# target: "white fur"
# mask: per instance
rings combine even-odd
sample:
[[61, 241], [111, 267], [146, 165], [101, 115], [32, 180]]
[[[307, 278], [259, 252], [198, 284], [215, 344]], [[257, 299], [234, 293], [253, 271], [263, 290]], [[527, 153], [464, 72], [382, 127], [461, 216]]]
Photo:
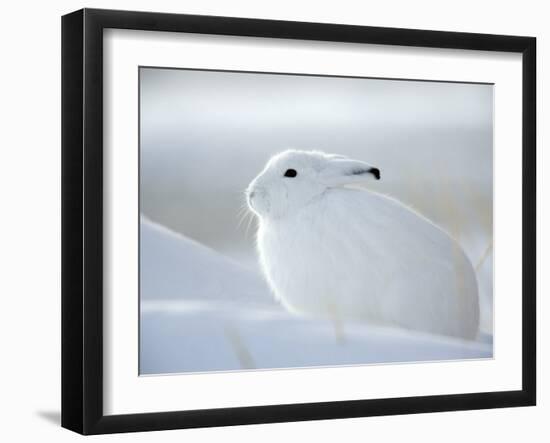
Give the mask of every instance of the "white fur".
[[[370, 166], [365, 163], [318, 152], [286, 151], [272, 158], [248, 188], [249, 205], [259, 218], [257, 242], [262, 269], [275, 295], [286, 308], [296, 313], [326, 317], [338, 322], [348, 320], [395, 326], [469, 339], [475, 338], [479, 325], [479, 308], [477, 282], [473, 267], [457, 242], [433, 223], [396, 200], [368, 190], [346, 188], [345, 185], [376, 178], [367, 172]], [[295, 178], [283, 177], [289, 167], [299, 172]]]

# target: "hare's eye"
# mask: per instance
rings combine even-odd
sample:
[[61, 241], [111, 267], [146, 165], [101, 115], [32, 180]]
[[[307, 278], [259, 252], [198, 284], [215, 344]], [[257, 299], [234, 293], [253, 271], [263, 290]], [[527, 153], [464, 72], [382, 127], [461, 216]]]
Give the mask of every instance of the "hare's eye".
[[288, 169], [284, 174], [285, 177], [296, 177], [297, 175], [297, 171], [294, 169]]

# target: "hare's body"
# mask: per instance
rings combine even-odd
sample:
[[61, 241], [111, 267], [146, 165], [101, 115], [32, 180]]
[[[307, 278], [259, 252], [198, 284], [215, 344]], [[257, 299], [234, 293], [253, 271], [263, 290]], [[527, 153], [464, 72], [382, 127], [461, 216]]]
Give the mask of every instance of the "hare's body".
[[[258, 244], [262, 266], [276, 295], [288, 309], [298, 313], [322, 316], [340, 321], [351, 320], [390, 325], [465, 338], [474, 338], [478, 329], [479, 313], [476, 278], [473, 268], [458, 244], [434, 224], [394, 200], [369, 191], [337, 188], [327, 191], [322, 198], [317, 199], [292, 216], [273, 223], [261, 221], [258, 233]], [[302, 229], [291, 229], [298, 224]], [[303, 227], [307, 228], [305, 236]]]
[[[346, 188], [324, 171], [338, 162], [326, 156], [328, 165], [307, 170], [293, 155], [286, 159], [282, 171], [290, 164], [298, 165], [283, 183], [284, 187], [278, 190], [273, 183], [281, 173], [273, 163], [253, 183], [254, 208], [259, 215], [258, 248], [263, 271], [276, 297], [290, 310], [299, 314], [321, 316], [338, 322], [355, 321], [394, 326], [469, 339], [474, 339], [478, 331], [479, 313], [477, 282], [473, 267], [456, 241], [428, 220], [396, 200], [368, 190]], [[343, 169], [351, 177], [364, 174], [355, 163], [354, 169]], [[300, 200], [292, 201], [289, 196], [293, 192], [301, 193]], [[326, 182], [337, 185], [316, 187], [318, 182]], [[339, 160], [337, 167], [342, 167], [344, 160]]]

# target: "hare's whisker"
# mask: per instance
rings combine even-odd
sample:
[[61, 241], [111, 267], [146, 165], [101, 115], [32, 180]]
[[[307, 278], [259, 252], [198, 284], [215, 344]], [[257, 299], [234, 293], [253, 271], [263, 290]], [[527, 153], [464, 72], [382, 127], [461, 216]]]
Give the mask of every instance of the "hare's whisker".
[[254, 218], [253, 214], [249, 212], [249, 213], [246, 214], [250, 216], [249, 217], [247, 227], [245, 233], [245, 234], [248, 238], [250, 228], [253, 222], [254, 222]]

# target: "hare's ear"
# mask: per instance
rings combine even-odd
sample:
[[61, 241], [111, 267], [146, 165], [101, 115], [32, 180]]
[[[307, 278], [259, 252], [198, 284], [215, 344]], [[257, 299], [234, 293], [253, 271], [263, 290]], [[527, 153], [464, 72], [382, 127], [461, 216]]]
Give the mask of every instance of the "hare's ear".
[[319, 177], [322, 182], [328, 186], [342, 186], [350, 184], [357, 184], [380, 179], [380, 173], [379, 169], [362, 161], [354, 160], [343, 157], [333, 157], [328, 160], [325, 166], [320, 172]]

